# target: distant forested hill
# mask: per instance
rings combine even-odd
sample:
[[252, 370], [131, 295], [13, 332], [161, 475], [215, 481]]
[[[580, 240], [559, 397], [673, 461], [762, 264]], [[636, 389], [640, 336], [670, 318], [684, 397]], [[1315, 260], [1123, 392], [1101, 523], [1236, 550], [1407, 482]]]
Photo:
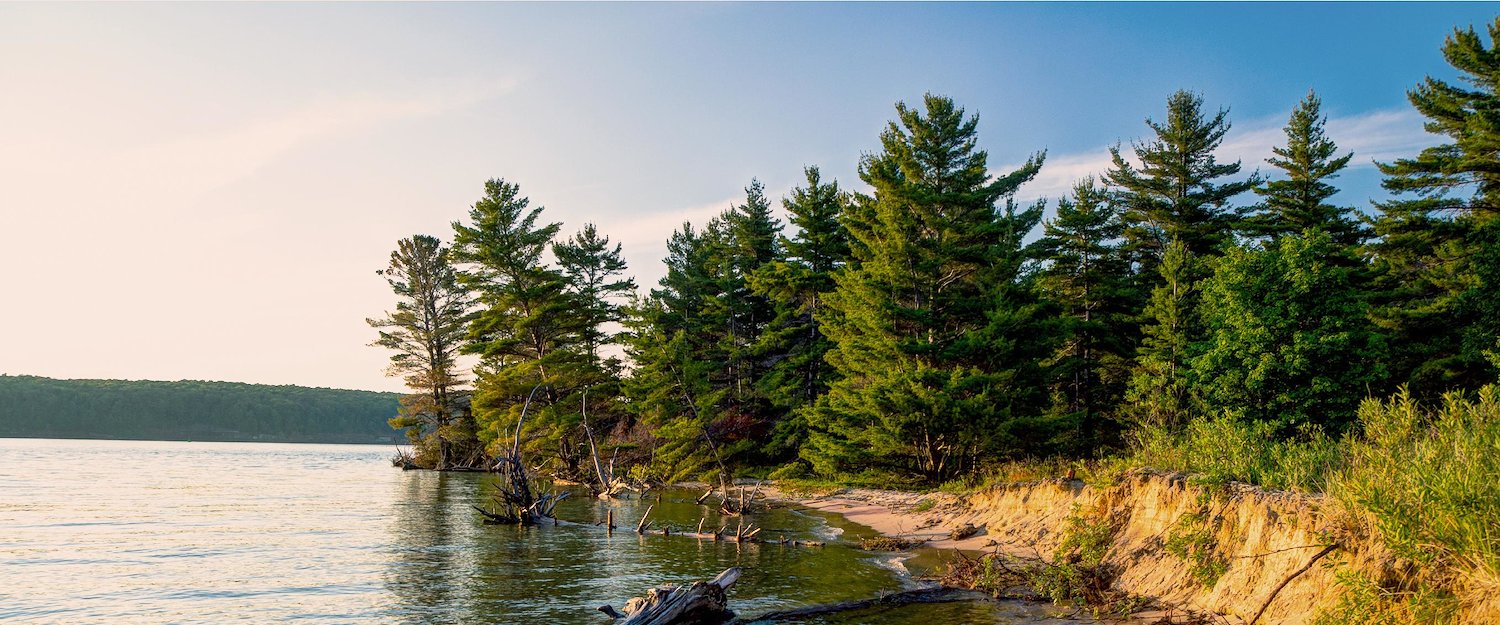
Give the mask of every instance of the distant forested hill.
[[0, 375], [0, 437], [15, 437], [357, 443], [381, 443], [397, 441], [400, 436], [386, 423], [397, 411], [397, 394], [350, 390], [200, 381], [59, 380], [41, 377]]

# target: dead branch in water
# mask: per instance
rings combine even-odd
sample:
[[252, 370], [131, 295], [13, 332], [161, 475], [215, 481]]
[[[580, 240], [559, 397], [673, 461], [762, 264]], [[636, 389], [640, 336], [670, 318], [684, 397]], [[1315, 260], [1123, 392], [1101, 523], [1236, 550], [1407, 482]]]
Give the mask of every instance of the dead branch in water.
[[838, 613], [875, 608], [887, 608], [918, 604], [930, 604], [980, 600], [986, 597], [980, 593], [970, 590], [941, 587], [900, 592], [875, 598], [814, 606], [790, 610], [771, 612], [749, 619], [732, 621], [727, 625], [755, 625], [763, 623], [775, 623], [796, 622], [815, 619]]
[[537, 391], [546, 385], [540, 384], [531, 389], [516, 425], [512, 447], [508, 454], [497, 459], [494, 468], [499, 477], [494, 498], [494, 511], [487, 511], [476, 507], [486, 518], [486, 523], [531, 525], [545, 518], [555, 519], [554, 511], [555, 505], [570, 494], [553, 492], [539, 495], [532, 476], [523, 464], [520, 449], [521, 431], [531, 403]]

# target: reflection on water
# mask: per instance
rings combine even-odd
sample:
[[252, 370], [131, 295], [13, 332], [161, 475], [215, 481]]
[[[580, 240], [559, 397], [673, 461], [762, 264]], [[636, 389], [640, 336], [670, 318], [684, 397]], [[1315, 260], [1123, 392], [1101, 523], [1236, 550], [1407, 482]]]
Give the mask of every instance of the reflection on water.
[[[606, 623], [593, 608], [607, 602], [615, 605], [655, 584], [709, 578], [730, 565], [747, 567], [730, 599], [741, 614], [865, 597], [902, 588], [903, 580], [874, 556], [838, 545], [816, 548], [717, 543], [676, 536], [641, 537], [628, 530], [610, 534], [593, 525], [525, 528], [485, 526], [469, 505], [488, 501], [492, 480], [483, 475], [404, 472], [389, 467], [390, 449], [365, 446], [0, 439], [0, 623], [197, 623], [302, 621], [336, 623]], [[698, 493], [666, 491], [660, 501], [601, 502], [578, 493], [558, 507], [559, 517], [587, 524], [601, 522], [612, 507], [618, 524], [632, 526], [649, 503], [654, 523], [682, 530], [736, 523], [692, 503]], [[822, 539], [830, 531], [822, 517], [777, 509], [754, 517], [766, 536]], [[938, 623], [910, 615], [867, 617], [891, 623]], [[988, 617], [963, 615], [942, 622], [994, 622]]]

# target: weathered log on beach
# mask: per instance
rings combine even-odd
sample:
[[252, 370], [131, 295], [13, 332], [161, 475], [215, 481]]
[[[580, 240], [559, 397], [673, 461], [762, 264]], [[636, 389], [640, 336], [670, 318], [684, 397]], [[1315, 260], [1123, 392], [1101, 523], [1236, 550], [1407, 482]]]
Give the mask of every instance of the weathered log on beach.
[[644, 597], [633, 598], [626, 603], [622, 613], [607, 605], [598, 609], [612, 618], [621, 619], [621, 625], [720, 625], [734, 618], [733, 612], [728, 609], [725, 591], [736, 583], [742, 571], [737, 566], [724, 571], [712, 580], [695, 582], [687, 586], [667, 585], [650, 589]]

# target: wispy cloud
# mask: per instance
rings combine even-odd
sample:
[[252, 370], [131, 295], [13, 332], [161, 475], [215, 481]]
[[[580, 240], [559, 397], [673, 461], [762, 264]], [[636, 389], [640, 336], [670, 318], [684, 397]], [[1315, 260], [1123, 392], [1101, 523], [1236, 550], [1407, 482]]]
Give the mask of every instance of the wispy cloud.
[[[1341, 153], [1353, 152], [1355, 156], [1350, 165], [1351, 170], [1372, 167], [1374, 162], [1412, 155], [1424, 148], [1436, 144], [1438, 139], [1423, 129], [1421, 116], [1409, 109], [1375, 111], [1357, 115], [1329, 119], [1326, 128], [1327, 135], [1340, 147]], [[1022, 200], [1054, 199], [1068, 195], [1076, 182], [1088, 176], [1099, 177], [1112, 166], [1107, 145], [1096, 149], [1075, 153], [1050, 155], [1035, 180], [1022, 187], [1017, 197]], [[1265, 159], [1272, 156], [1272, 148], [1284, 144], [1285, 117], [1262, 119], [1235, 125], [1215, 154], [1221, 162], [1242, 161], [1245, 171], [1266, 170]], [[997, 173], [1012, 170], [1016, 165], [999, 168]], [[1129, 145], [1124, 145], [1124, 151], [1129, 155]]]
[[631, 272], [636, 278], [643, 292], [656, 284], [665, 273], [663, 261], [667, 252], [667, 240], [671, 233], [680, 229], [684, 222], [690, 222], [698, 231], [710, 220], [734, 204], [744, 202], [743, 193], [717, 201], [683, 208], [672, 209], [640, 215], [622, 215], [599, 219], [596, 225], [614, 241], [621, 243]]

